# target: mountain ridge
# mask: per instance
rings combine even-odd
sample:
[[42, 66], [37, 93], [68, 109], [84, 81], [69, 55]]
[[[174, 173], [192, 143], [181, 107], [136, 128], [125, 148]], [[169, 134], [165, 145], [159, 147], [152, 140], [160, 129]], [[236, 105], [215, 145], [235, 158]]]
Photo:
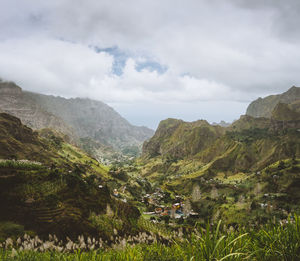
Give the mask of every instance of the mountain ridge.
[[195, 178], [204, 174], [213, 177], [213, 173], [224, 172], [235, 174], [241, 172], [245, 172], [258, 171], [279, 160], [294, 157], [299, 157], [300, 153], [299, 139], [300, 121], [299, 113], [291, 109], [288, 104], [278, 103], [274, 108], [270, 118], [262, 117], [254, 117], [247, 115], [242, 115], [239, 120], [233, 122], [230, 126], [226, 127], [211, 125], [206, 121], [201, 120], [193, 122], [185, 122], [181, 120], [173, 119], [167, 119], [161, 122], [156, 132], [152, 138], [144, 143], [143, 149], [142, 160], [145, 164], [143, 174], [151, 179], [152, 176], [154, 181], [166, 182], [171, 177], [181, 176], [183, 177], [188, 173], [195, 173], [191, 176]]
[[135, 146], [139, 147], [143, 141], [151, 137], [154, 131], [146, 127], [140, 127], [132, 125], [112, 108], [101, 101], [97, 101], [85, 98], [74, 98], [68, 99], [61, 97], [47, 95], [24, 91], [14, 83], [10, 82], [0, 82], [0, 109], [4, 112], [9, 113], [21, 119], [23, 123], [34, 129], [49, 128], [53, 128], [68, 135], [74, 140], [78, 142], [78, 138], [84, 138], [89, 137], [106, 145], [111, 146], [119, 151], [129, 146]]
[[246, 111], [246, 115], [252, 116], [255, 117], [264, 117], [269, 118], [272, 116], [272, 112], [275, 107], [278, 103], [283, 103], [290, 104], [294, 103], [298, 104], [298, 108], [300, 108], [299, 104], [300, 98], [300, 87], [293, 86], [285, 92], [281, 94], [273, 95], [268, 96], [263, 98], [259, 98], [254, 101], [250, 103]]

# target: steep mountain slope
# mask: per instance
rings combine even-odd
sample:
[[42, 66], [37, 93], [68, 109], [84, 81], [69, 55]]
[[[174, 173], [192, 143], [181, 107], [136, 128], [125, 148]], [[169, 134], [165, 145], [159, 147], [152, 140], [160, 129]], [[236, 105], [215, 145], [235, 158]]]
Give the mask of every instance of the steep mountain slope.
[[156, 181], [164, 182], [170, 178], [174, 180], [178, 177], [186, 179], [196, 178], [202, 175], [207, 175], [212, 177], [219, 172], [225, 172], [231, 175], [240, 172], [247, 172], [258, 171], [279, 160], [294, 157], [300, 157], [300, 134], [299, 136], [300, 122], [299, 113], [291, 110], [288, 105], [279, 103], [273, 111], [271, 119], [263, 118], [256, 118], [249, 116], [243, 116], [229, 127], [225, 128], [218, 126], [212, 126], [204, 121], [200, 121], [189, 123], [178, 120], [170, 119], [161, 122], [155, 134], [149, 141], [144, 143], [143, 150], [143, 160], [145, 164], [142, 174]]
[[300, 111], [298, 112], [295, 110], [297, 109], [295, 106], [293, 107], [287, 104], [283, 103], [278, 103], [275, 107], [271, 115], [271, 119], [277, 120], [280, 121], [295, 121], [300, 120]]
[[8, 113], [17, 117], [21, 119], [24, 124], [31, 128], [36, 129], [47, 128], [51, 128], [64, 133], [68, 135], [73, 141], [76, 140], [76, 136], [73, 130], [59, 117], [47, 111], [27, 95], [23, 92], [21, 88], [15, 84], [11, 82], [0, 82], [0, 111]]
[[23, 123], [35, 129], [47, 128], [51, 128], [67, 134], [75, 140], [78, 137], [83, 138], [88, 137], [119, 150], [132, 146], [140, 146], [142, 142], [152, 136], [153, 131], [145, 127], [141, 127], [133, 126], [109, 106], [99, 101], [78, 98], [74, 99], [68, 99], [28, 92], [24, 91], [13, 83], [0, 82], [0, 110], [12, 114], [21, 119]]
[[137, 164], [139, 173], [153, 184], [173, 195], [174, 201], [178, 196], [185, 199], [198, 216], [197, 222], [213, 221], [220, 219], [233, 226], [240, 224], [250, 223], [254, 224], [263, 223], [271, 217], [279, 220], [286, 219], [290, 211], [295, 212], [300, 211], [299, 201], [300, 197], [299, 189], [300, 183], [300, 123], [297, 100], [291, 104], [277, 103], [270, 114], [270, 118], [254, 117], [245, 114], [228, 127], [210, 126], [206, 121], [200, 121], [188, 123], [180, 120], [170, 119], [161, 122], [154, 136], [148, 141], [144, 143], [142, 157]]
[[146, 157], [165, 156], [171, 158], [181, 159], [186, 157], [195, 155], [198, 152], [207, 148], [219, 137], [224, 133], [224, 129], [219, 126], [211, 126], [207, 121], [203, 120], [196, 121], [191, 123], [180, 120], [172, 119], [166, 119], [168, 120], [161, 121], [154, 135], [150, 140], [145, 142], [143, 146], [143, 156]]
[[[13, 222], [25, 226], [25, 230], [30, 230], [43, 235], [53, 233], [62, 237], [75, 237], [81, 234], [92, 236], [100, 235], [107, 240], [109, 236], [108, 229], [112, 229], [108, 220], [112, 219], [119, 224], [118, 229], [121, 233], [127, 233], [131, 231], [130, 219], [135, 220], [139, 217], [139, 212], [135, 207], [114, 198], [107, 184], [114, 181], [106, 168], [77, 148], [64, 141], [63, 137], [50, 129], [43, 129], [38, 133], [23, 125], [19, 119], [6, 113], [0, 113], [0, 120], [0, 222]], [[94, 220], [101, 220], [102, 227]]]
[[5, 113], [0, 113], [0, 158], [13, 159], [24, 159], [28, 158], [39, 161], [48, 156], [53, 155], [50, 149], [47, 152], [47, 145], [42, 143], [38, 136], [37, 132], [33, 132], [29, 127], [23, 125], [19, 119], [15, 117]]
[[43, 107], [47, 111], [59, 116], [76, 131], [77, 135], [81, 137], [90, 137], [106, 145], [110, 145], [116, 148], [121, 148], [132, 145], [139, 145], [153, 134], [153, 131], [145, 127], [141, 127], [133, 126], [110, 107], [102, 102], [88, 99], [83, 99], [79, 98], [73, 99], [69, 99], [26, 92], [26, 96], [34, 99], [36, 103]]
[[270, 118], [275, 107], [278, 103], [294, 104], [294, 109], [298, 108], [299, 110], [300, 106], [299, 107], [300, 99], [300, 87], [297, 87], [293, 86], [287, 91], [281, 94], [275, 95], [271, 95], [264, 98], [259, 98], [251, 103], [248, 107], [247, 110], [246, 115], [248, 115], [254, 117], [263, 117]]

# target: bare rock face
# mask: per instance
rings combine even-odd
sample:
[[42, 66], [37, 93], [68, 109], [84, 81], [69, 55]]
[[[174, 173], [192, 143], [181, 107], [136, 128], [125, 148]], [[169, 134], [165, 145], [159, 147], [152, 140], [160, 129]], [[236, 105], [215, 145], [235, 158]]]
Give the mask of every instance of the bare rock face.
[[293, 86], [287, 91], [281, 94], [275, 95], [271, 95], [264, 98], [259, 98], [251, 103], [248, 107], [247, 110], [246, 114], [253, 117], [260, 117], [271, 118], [274, 109], [278, 103], [284, 103], [293, 105], [295, 108], [299, 108], [300, 98], [300, 87], [297, 87]]
[[132, 146], [141, 146], [142, 143], [153, 135], [153, 130], [143, 127], [132, 126], [127, 120], [123, 118], [112, 108], [102, 102], [88, 99], [77, 98], [73, 99], [67, 99], [60, 97], [45, 95], [24, 91], [20, 87], [13, 83], [4, 82], [0, 82], [0, 111], [11, 114], [21, 119], [22, 123], [34, 129], [51, 128], [70, 136], [72, 141], [77, 140], [77, 137], [82, 138], [88, 137], [119, 150]]
[[39, 105], [34, 102], [30, 97], [23, 92], [21, 88], [14, 83], [10, 82], [0, 82], [0, 110], [3, 112], [8, 113], [16, 117], [21, 119], [22, 123], [29, 127], [33, 129], [52, 128], [64, 133], [71, 137], [75, 140], [74, 131], [60, 118], [45, 110]]
[[76, 131], [76, 134], [80, 137], [89, 137], [101, 142], [102, 144], [111, 146], [117, 149], [121, 149], [127, 146], [140, 146], [142, 142], [149, 138], [153, 135], [153, 131], [145, 127], [139, 127], [131, 125], [127, 120], [122, 117], [112, 108], [106, 104], [100, 101], [97, 101], [85, 98], [66, 99], [61, 97], [57, 97], [31, 93], [27, 93], [35, 102], [41, 106], [47, 111], [61, 118]]
[[292, 109], [290, 105], [283, 103], [278, 103], [275, 107], [272, 113], [271, 118], [278, 121], [300, 121], [300, 112], [296, 112], [298, 111]]
[[22, 93], [22, 89], [14, 83], [12, 82], [4, 82], [0, 81], [0, 94], [3, 95], [12, 96], [12, 97], [17, 95], [21, 95]]

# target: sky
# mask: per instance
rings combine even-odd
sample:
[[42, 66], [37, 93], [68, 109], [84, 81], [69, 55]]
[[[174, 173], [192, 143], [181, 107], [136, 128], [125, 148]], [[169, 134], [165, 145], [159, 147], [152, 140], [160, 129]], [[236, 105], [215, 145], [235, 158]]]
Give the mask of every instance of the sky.
[[205, 119], [211, 122], [225, 121], [230, 122], [244, 114], [248, 105], [253, 99], [283, 92], [295, 85], [300, 86], [300, 0], [162, 0], [53, 0], [49, 1], [37, 0], [0, 0], [0, 78], [15, 82], [25, 90], [65, 97], [85, 97], [106, 102], [133, 124], [146, 126], [155, 129], [160, 120], [171, 117], [190, 121]]

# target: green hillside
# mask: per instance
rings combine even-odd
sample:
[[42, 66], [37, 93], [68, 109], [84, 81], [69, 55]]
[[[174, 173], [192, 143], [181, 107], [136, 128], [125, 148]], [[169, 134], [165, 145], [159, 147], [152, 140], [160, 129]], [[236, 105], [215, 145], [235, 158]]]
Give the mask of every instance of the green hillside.
[[[211, 125], [205, 120], [190, 122], [174, 119], [168, 119], [161, 122], [154, 136], [143, 145], [143, 155], [137, 159], [126, 159], [108, 167], [101, 165], [98, 161], [70, 143], [67, 136], [48, 128], [36, 132], [23, 125], [19, 119], [4, 113], [0, 114], [0, 244], [10, 235], [14, 240], [7, 239], [2, 253], [3, 257], [15, 252], [10, 248], [14, 245], [20, 254], [26, 255], [32, 253], [22, 250], [31, 239], [37, 242], [31, 249], [40, 252], [46, 251], [41, 257], [50, 253], [43, 248], [51, 243], [56, 255], [61, 250], [69, 258], [81, 255], [81, 251], [86, 251], [82, 256], [96, 255], [111, 258], [137, 256], [130, 249], [141, 252], [140, 261], [151, 252], [150, 257], [159, 260], [163, 256], [167, 259], [171, 255], [160, 251], [181, 251], [181, 255], [193, 255], [197, 246], [205, 247], [220, 244], [224, 238], [232, 238], [233, 242], [245, 237], [240, 244], [247, 247], [235, 249], [238, 261], [241, 249], [250, 256], [257, 255], [255, 260], [263, 260], [266, 254], [258, 240], [263, 238], [261, 234], [268, 233], [270, 240], [276, 239], [275, 229], [281, 233], [278, 240], [282, 240], [285, 234], [293, 236], [292, 242], [298, 242], [299, 234], [299, 223], [297, 215], [300, 211], [300, 121], [297, 102], [289, 104], [277, 103], [272, 112], [270, 118], [256, 117], [245, 115], [227, 127]], [[87, 139], [81, 141], [91, 152], [97, 145]], [[224, 242], [224, 246], [220, 247], [220, 251], [231, 251], [234, 243]], [[296, 257], [299, 250], [292, 250], [289, 256]], [[18, 245], [18, 236], [23, 236], [22, 246]], [[221, 252], [216, 256], [223, 257], [230, 254]], [[52, 236], [45, 238], [50, 233], [56, 235], [61, 241]], [[215, 226], [222, 219], [223, 227]], [[38, 241], [36, 235], [47, 241]], [[266, 226], [271, 221], [277, 225]], [[224, 236], [218, 238], [219, 230]], [[276, 251], [283, 253], [281, 246]], [[33, 254], [34, 258], [39, 258], [39, 254]], [[269, 242], [266, 246], [274, 245]], [[215, 256], [212, 251], [210, 257]]]
[[113, 197], [109, 184], [114, 178], [110, 176], [108, 168], [101, 165], [95, 160], [64, 140], [64, 136], [49, 129], [45, 129], [38, 133], [23, 125], [20, 120], [10, 115], [2, 113], [0, 117], [0, 197], [1, 204], [0, 225], [0, 239], [11, 233], [22, 233], [26, 230], [41, 235], [52, 233], [62, 237], [74, 237], [78, 235], [102, 235], [103, 239], [109, 238], [116, 226], [120, 233], [131, 233], [135, 227], [130, 224], [140, 216], [138, 209]]
[[[287, 217], [287, 213], [300, 207], [297, 203], [298, 195], [293, 188], [299, 185], [300, 172], [299, 165], [300, 151], [300, 125], [299, 114], [287, 105], [280, 103], [274, 108], [271, 119], [263, 118], [254, 118], [250, 116], [243, 116], [229, 127], [212, 126], [204, 121], [200, 121], [189, 123], [178, 120], [170, 119], [161, 122], [153, 138], [144, 144], [142, 157], [139, 162], [141, 175], [145, 177], [153, 183], [174, 195], [183, 195], [185, 199], [191, 201], [193, 209], [198, 212], [202, 220], [221, 218], [229, 223], [240, 223], [247, 222], [252, 219], [263, 221], [274, 215], [279, 218]], [[272, 196], [263, 196], [267, 194]]]

